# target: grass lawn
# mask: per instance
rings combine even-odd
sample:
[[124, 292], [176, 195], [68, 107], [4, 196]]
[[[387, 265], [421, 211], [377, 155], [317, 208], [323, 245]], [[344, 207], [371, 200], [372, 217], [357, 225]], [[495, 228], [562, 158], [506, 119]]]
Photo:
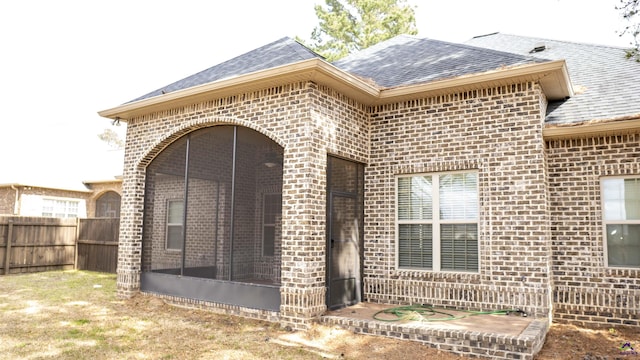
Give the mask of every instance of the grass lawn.
[[0, 359], [257, 359], [440, 359], [444, 360], [461, 358], [416, 343], [377, 337], [358, 335], [342, 330], [318, 325], [306, 332], [287, 332], [276, 324], [167, 305], [157, 298], [140, 295], [128, 300], [117, 299], [115, 295], [115, 275], [81, 271], [56, 271], [31, 274], [0, 276]]
[[[280, 328], [277, 324], [168, 305], [158, 298], [140, 295], [128, 300], [117, 299], [115, 295], [115, 275], [82, 271], [56, 271], [31, 274], [0, 276], [0, 359], [217, 359], [364, 359], [407, 360], [418, 359], [447, 360], [460, 359], [460, 356], [436, 350], [419, 343], [372, 336], [358, 335], [338, 328], [316, 325], [306, 332], [288, 332]], [[640, 329], [629, 327], [586, 329], [570, 325], [552, 324], [545, 345], [535, 360], [635, 358], [640, 355], [620, 354], [620, 345], [630, 341], [636, 348], [640, 341]]]

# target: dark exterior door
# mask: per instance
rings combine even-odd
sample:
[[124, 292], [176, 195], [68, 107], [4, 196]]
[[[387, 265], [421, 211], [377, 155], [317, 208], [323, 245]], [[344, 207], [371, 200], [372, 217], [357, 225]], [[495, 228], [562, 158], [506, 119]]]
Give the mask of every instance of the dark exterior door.
[[363, 165], [333, 157], [329, 157], [328, 161], [327, 238], [327, 305], [329, 309], [334, 309], [352, 305], [361, 301], [362, 287], [363, 223]]

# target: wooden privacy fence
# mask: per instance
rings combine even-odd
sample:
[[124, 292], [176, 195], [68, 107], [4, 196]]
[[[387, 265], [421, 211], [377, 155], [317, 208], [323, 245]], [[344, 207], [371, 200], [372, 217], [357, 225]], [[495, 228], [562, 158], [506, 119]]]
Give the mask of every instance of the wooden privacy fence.
[[72, 269], [89, 270], [116, 273], [118, 238], [119, 219], [100, 218], [96, 219], [72, 219], [10, 216], [0, 216], [0, 262], [2, 274], [22, 273]]
[[82, 270], [87, 270], [114, 273], [116, 272], [119, 232], [119, 218], [93, 218], [91, 219], [80, 219], [78, 225], [77, 255], [76, 268]]

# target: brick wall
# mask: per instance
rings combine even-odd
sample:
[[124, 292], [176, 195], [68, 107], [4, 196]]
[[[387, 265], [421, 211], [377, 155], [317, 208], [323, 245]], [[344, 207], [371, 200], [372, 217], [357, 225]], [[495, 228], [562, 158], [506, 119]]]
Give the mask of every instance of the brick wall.
[[120, 249], [118, 263], [118, 295], [125, 297], [131, 296], [139, 290], [140, 281], [145, 184], [145, 167], [167, 146], [183, 135], [201, 128], [218, 125], [237, 125], [251, 128], [272, 139], [284, 148], [281, 271], [282, 295], [280, 316], [283, 322], [294, 328], [305, 328], [311, 319], [326, 310], [324, 285], [325, 253], [326, 161], [328, 153], [361, 162], [368, 161], [368, 117], [364, 107], [326, 88], [310, 83], [295, 83], [289, 85], [276, 87], [146, 115], [128, 121], [121, 212]]
[[[548, 316], [553, 302], [555, 318], [568, 321], [611, 322], [637, 321], [638, 295], [638, 271], [606, 269], [602, 264], [602, 237], [599, 219], [598, 176], [606, 174], [638, 174], [638, 135], [566, 141], [544, 142], [542, 134], [546, 102], [537, 83], [522, 83], [373, 107], [364, 106], [331, 89], [308, 82], [275, 87], [150, 114], [129, 120], [125, 158], [118, 272], [118, 295], [130, 296], [138, 292], [141, 266], [149, 263], [150, 252], [141, 257], [145, 192], [159, 191], [151, 186], [145, 190], [145, 170], [152, 160], [179, 137], [198, 129], [219, 125], [235, 125], [250, 128], [272, 139], [284, 149], [282, 199], [280, 264], [281, 294], [280, 322], [293, 328], [304, 328], [325, 310], [326, 224], [326, 161], [329, 154], [365, 164], [364, 300], [385, 303], [426, 303], [470, 309], [491, 309], [520, 308], [535, 316]], [[478, 227], [479, 269], [476, 273], [432, 272], [396, 269], [395, 180], [398, 175], [474, 169], [478, 173], [480, 212]], [[259, 202], [269, 185], [255, 183], [255, 192], [246, 198]], [[274, 264], [265, 259], [253, 263], [254, 268], [272, 269]], [[164, 216], [147, 207], [147, 222]], [[256, 235], [260, 230], [255, 220], [244, 230]], [[243, 249], [259, 258], [257, 247]], [[254, 269], [254, 276], [264, 272]]]
[[0, 190], [0, 214], [7, 215], [14, 215], [15, 213], [16, 190], [14, 190], [9, 187], [2, 187]]
[[[92, 183], [88, 186], [92, 192], [84, 191], [78, 191], [50, 188], [46, 188], [34, 186], [16, 185], [15, 187], [18, 191], [19, 196], [24, 195], [34, 195], [59, 198], [84, 200], [86, 203], [86, 217], [95, 217], [96, 200], [107, 191], [121, 192], [121, 188], [120, 181], [113, 182], [102, 182]], [[16, 197], [16, 191], [9, 186], [5, 187], [0, 187], [0, 214], [14, 214]], [[18, 212], [20, 212], [20, 204], [18, 204]]]
[[549, 173], [549, 182], [551, 211], [554, 291], [554, 320], [588, 325], [605, 326], [616, 324], [640, 325], [640, 270], [605, 267], [602, 219], [602, 201], [600, 193], [600, 178], [604, 176], [625, 175], [640, 175], [640, 134], [627, 134], [566, 140], [551, 140], [546, 142]]
[[[472, 309], [500, 309], [517, 307], [536, 315], [548, 315], [550, 304], [550, 235], [545, 163], [542, 136], [545, 103], [539, 87], [531, 82], [437, 97], [374, 108], [371, 120], [371, 158], [366, 170], [364, 283], [366, 300], [385, 303], [423, 303]], [[463, 170], [478, 170], [480, 211], [479, 228], [479, 271], [474, 273], [435, 272], [396, 269], [395, 240], [395, 180], [397, 175]]]
[[96, 201], [107, 192], [112, 191], [122, 196], [122, 182], [119, 180], [115, 180], [111, 181], [91, 182], [85, 183], [88, 188], [93, 192], [87, 202], [87, 217], [96, 217]]

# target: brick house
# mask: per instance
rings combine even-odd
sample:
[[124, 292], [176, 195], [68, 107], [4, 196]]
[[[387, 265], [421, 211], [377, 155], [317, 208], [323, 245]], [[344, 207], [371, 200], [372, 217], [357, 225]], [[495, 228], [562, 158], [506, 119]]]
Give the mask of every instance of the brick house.
[[[304, 328], [327, 310], [366, 301], [393, 304], [423, 303], [467, 309], [522, 309], [531, 315], [580, 322], [638, 324], [640, 253], [639, 194], [640, 190], [640, 103], [637, 90], [640, 65], [626, 60], [622, 49], [573, 44], [582, 57], [598, 49], [598, 63], [591, 62], [591, 72], [575, 71], [566, 57], [544, 58], [545, 53], [490, 49], [488, 36], [473, 46], [399, 36], [331, 64], [295, 41], [286, 37], [99, 114], [128, 123], [127, 127], [117, 284], [119, 297], [129, 297], [140, 291], [157, 294], [169, 301], [279, 322], [292, 328]], [[628, 79], [611, 78], [625, 72]]]
[[60, 217], [64, 218], [75, 217], [83, 218], [90, 217], [119, 217], [122, 178], [97, 181], [88, 181], [82, 182], [87, 189], [66, 189], [41, 185], [17, 183], [0, 184], [0, 214], [9, 215], [44, 217]]
[[467, 44], [542, 58], [566, 60], [576, 95], [565, 101], [549, 104], [543, 131], [544, 145], [547, 164], [553, 276], [553, 320], [595, 324], [621, 324], [638, 325], [640, 314], [640, 202], [638, 195], [640, 174], [640, 63], [625, 59], [624, 50], [610, 47], [533, 38], [496, 33], [470, 39]]

